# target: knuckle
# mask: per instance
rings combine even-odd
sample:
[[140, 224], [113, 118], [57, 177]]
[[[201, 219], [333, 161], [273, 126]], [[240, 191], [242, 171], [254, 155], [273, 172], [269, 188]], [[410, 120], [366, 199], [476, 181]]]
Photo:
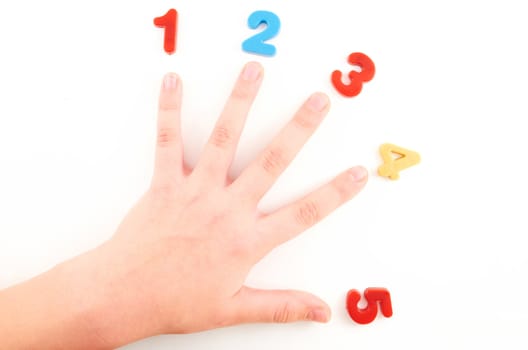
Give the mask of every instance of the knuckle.
[[170, 103], [166, 103], [164, 104], [160, 104], [159, 108], [159, 112], [165, 113], [166, 114], [170, 114], [174, 112], [179, 110], [179, 106], [176, 104]]
[[307, 201], [300, 206], [297, 210], [295, 217], [296, 221], [303, 226], [312, 226], [320, 220], [320, 210], [318, 206], [315, 202], [311, 201]]
[[234, 320], [228, 315], [226, 315], [226, 312], [219, 312], [212, 316], [212, 323], [214, 326], [214, 328], [222, 328], [234, 325]]
[[286, 303], [277, 309], [276, 309], [273, 315], [273, 322], [276, 323], [286, 323], [291, 322], [295, 320], [295, 312], [292, 307], [289, 303]]
[[167, 127], [163, 127], [158, 129], [157, 138], [157, 143], [159, 147], [166, 147], [172, 144], [176, 139], [176, 130], [173, 128]]
[[283, 169], [285, 165], [285, 161], [281, 151], [277, 150], [267, 150], [263, 157], [262, 164], [263, 169], [268, 173], [272, 175], [276, 175], [278, 173]]
[[223, 126], [219, 126], [214, 129], [212, 134], [211, 139], [212, 144], [220, 148], [223, 148], [230, 144], [232, 138], [230, 130], [227, 127]]
[[239, 83], [234, 87], [230, 97], [236, 100], [246, 100], [251, 98], [253, 94], [253, 92], [251, 88], [247, 84]]
[[176, 101], [162, 101], [161, 103], [160, 101], [159, 108], [160, 112], [166, 112], [171, 113], [179, 110], [180, 108], [180, 102]]
[[239, 239], [232, 243], [230, 249], [230, 254], [232, 257], [236, 259], [240, 259], [244, 260], [249, 257], [252, 256], [253, 248], [251, 243], [250, 240], [246, 239]]
[[180, 110], [181, 104], [181, 100], [180, 96], [175, 96], [171, 93], [162, 93], [162, 94], [159, 100], [159, 111], [162, 112], [166, 112], [170, 114], [171, 114]]
[[337, 179], [331, 183], [334, 189], [338, 196], [340, 201], [345, 201], [349, 199], [352, 195], [354, 191], [355, 186], [354, 185], [355, 183], [348, 177], [343, 177]]
[[160, 183], [155, 182], [151, 184], [149, 193], [152, 199], [156, 200], [157, 201], [166, 201], [170, 200], [173, 196], [176, 190], [175, 186], [171, 183], [164, 183], [166, 182]]
[[318, 126], [320, 119], [317, 115], [314, 115], [314, 113], [306, 112], [304, 113], [300, 113], [293, 118], [293, 122], [295, 126], [301, 129], [308, 129], [310, 130], [315, 128]]

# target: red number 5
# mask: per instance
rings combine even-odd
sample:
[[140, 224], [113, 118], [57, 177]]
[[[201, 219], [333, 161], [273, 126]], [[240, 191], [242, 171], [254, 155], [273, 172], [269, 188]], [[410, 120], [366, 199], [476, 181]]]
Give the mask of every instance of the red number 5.
[[368, 303], [366, 308], [361, 309], [358, 307], [358, 303], [361, 298], [360, 292], [356, 290], [350, 290], [347, 295], [347, 309], [350, 316], [354, 321], [360, 324], [367, 324], [372, 322], [378, 314], [378, 302], [379, 302], [382, 314], [386, 317], [392, 317], [392, 308], [389, 290], [382, 288], [367, 288], [364, 293], [365, 298]]
[[361, 72], [351, 71], [347, 74], [351, 82], [347, 85], [342, 82], [343, 73], [341, 71], [337, 70], [332, 73], [331, 79], [334, 86], [338, 92], [347, 97], [353, 97], [358, 95], [362, 89], [363, 83], [373, 79], [375, 72], [375, 66], [372, 60], [366, 55], [362, 53], [353, 53], [348, 56], [348, 61], [351, 65], [355, 65], [361, 68]]

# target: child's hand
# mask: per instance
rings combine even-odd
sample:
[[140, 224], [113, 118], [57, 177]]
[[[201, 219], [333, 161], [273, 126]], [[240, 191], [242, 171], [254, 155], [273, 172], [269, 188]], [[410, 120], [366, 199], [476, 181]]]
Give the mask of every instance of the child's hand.
[[311, 321], [326, 322], [330, 317], [330, 309], [322, 300], [308, 293], [297, 291], [265, 291], [243, 286], [249, 270], [273, 248], [301, 233], [358, 193], [367, 182], [367, 171], [359, 166], [339, 175], [332, 181], [298, 201], [270, 214], [258, 213], [257, 204], [281, 174], [317, 127], [329, 110], [329, 99], [320, 92], [311, 96], [261, 155], [257, 157], [237, 179], [229, 179], [227, 175], [247, 114], [260, 86], [263, 75], [262, 67], [256, 63], [248, 63], [242, 72], [196, 167], [191, 170], [184, 166], [180, 129], [181, 83], [176, 74], [168, 74], [164, 80], [160, 99], [155, 169], [151, 187], [130, 211], [111, 240], [94, 250], [59, 266], [60, 276], [67, 276], [69, 291], [78, 309], [86, 310], [84, 323], [107, 347], [114, 347], [149, 336], [164, 333], [186, 333], [249, 322], [276, 322]]

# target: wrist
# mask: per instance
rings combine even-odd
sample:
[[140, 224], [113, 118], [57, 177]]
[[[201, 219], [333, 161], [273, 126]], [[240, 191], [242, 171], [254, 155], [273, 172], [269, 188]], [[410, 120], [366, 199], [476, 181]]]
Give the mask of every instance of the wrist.
[[64, 299], [65, 312], [71, 315], [71, 325], [70, 332], [64, 334], [63, 337], [68, 340], [70, 334], [78, 339], [72, 339], [70, 346], [64, 348], [95, 349], [112, 349], [115, 347], [106, 339], [105, 330], [102, 326], [103, 315], [104, 308], [107, 303], [104, 296], [100, 288], [99, 281], [94, 279], [97, 275], [95, 266], [91, 266], [85, 257], [92, 252], [88, 252], [75, 258], [62, 263], [57, 266], [51, 271], [55, 276], [56, 283], [61, 286], [60, 297]]
[[[83, 297], [76, 285], [76, 277], [69, 267], [70, 262], [59, 265], [46, 272], [27, 281], [9, 288], [0, 293], [0, 309], [2, 310], [0, 318], [0, 348], [23, 349], [108, 349], [104, 341], [97, 332], [97, 326], [90, 321], [97, 304], [92, 300]], [[89, 294], [87, 290], [84, 294]]]
[[57, 266], [57, 272], [69, 291], [69, 303], [77, 316], [76, 320], [79, 325], [97, 347], [89, 347], [93, 349], [113, 349], [140, 339], [161, 333], [161, 327], [157, 327], [158, 323], [152, 316], [148, 304], [149, 296], [143, 294], [137, 283], [132, 283], [138, 278], [137, 274], [139, 270], [134, 264], [130, 264], [131, 259], [122, 258], [128, 254], [121, 251], [111, 240], [95, 249]]

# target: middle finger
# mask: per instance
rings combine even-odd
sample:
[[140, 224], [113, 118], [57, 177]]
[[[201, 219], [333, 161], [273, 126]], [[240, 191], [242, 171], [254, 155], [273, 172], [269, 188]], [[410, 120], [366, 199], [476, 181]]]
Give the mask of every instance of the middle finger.
[[293, 118], [281, 131], [259, 157], [253, 162], [248, 167], [233, 184], [234, 190], [249, 196], [255, 201], [259, 201], [275, 182], [280, 175], [284, 171], [319, 125], [328, 112], [330, 103], [328, 97], [322, 93], [315, 93], [306, 101]]

